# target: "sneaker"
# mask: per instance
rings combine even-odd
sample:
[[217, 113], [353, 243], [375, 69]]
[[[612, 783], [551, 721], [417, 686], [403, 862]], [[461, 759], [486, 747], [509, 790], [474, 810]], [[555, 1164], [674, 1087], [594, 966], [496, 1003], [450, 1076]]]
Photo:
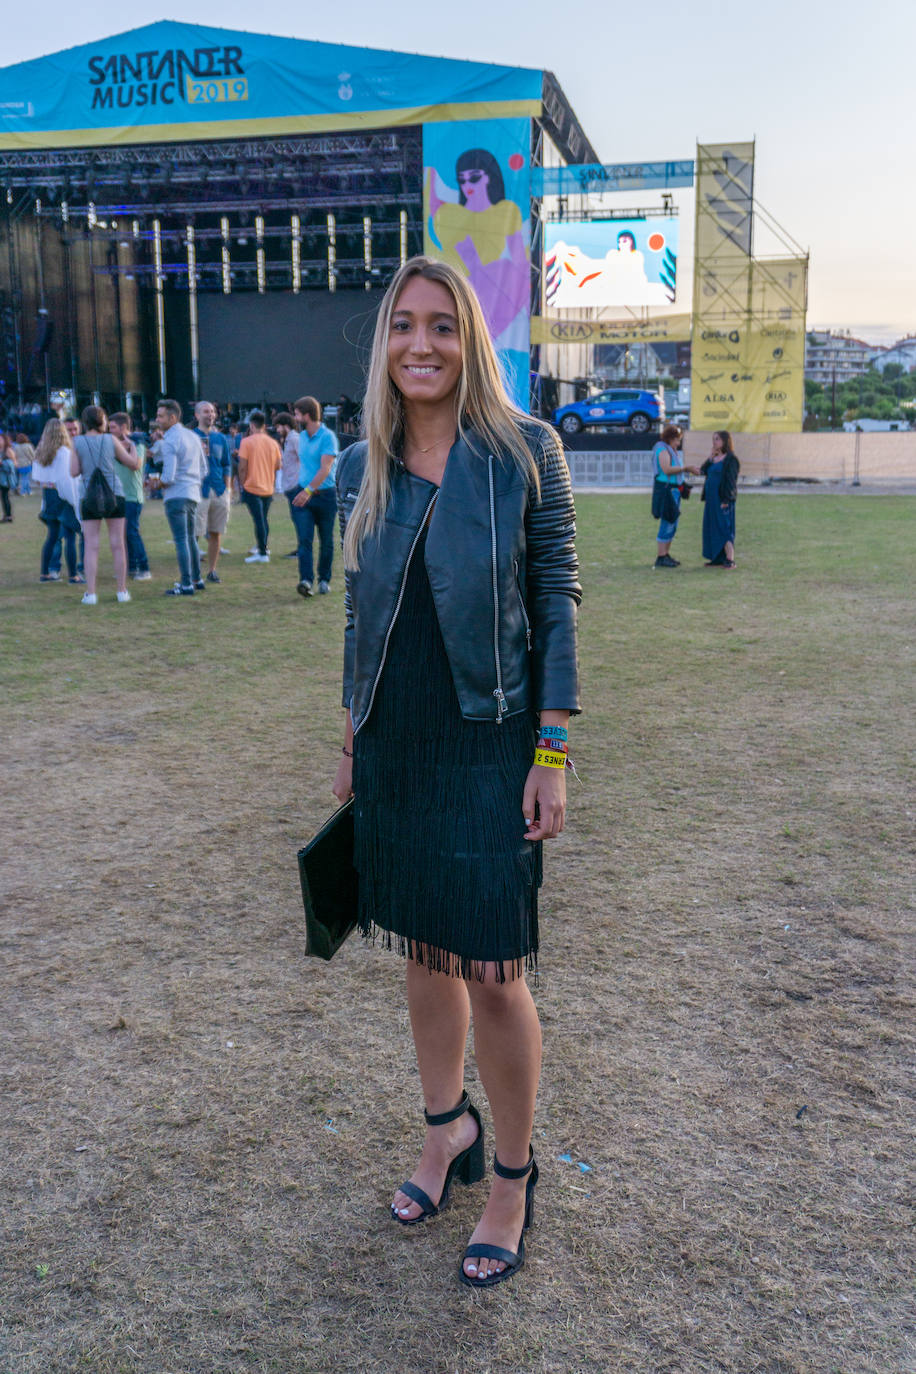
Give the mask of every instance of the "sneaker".
[[82, 574], [77, 574], [68, 578], [69, 584], [74, 585], [85, 585], [86, 579]]
[[[248, 552], [249, 555], [259, 554], [259, 549], [257, 545], [249, 549]], [[221, 553], [224, 554], [228, 553], [229, 551], [225, 549], [221, 549]], [[268, 547], [266, 552], [269, 557], [271, 551]]]
[[152, 573], [148, 570], [136, 572], [132, 576], [133, 580], [142, 581], [152, 580]]
[[194, 581], [194, 590], [202, 592], [206, 590], [206, 586], [203, 579], [199, 579]]
[[206, 576], [206, 581], [210, 583], [217, 584], [221, 583], [221, 579], [214, 571], [209, 571]]
[[298, 556], [298, 550], [294, 550], [283, 556], [288, 559], [297, 558]]
[[117, 601], [121, 603], [131, 602], [131, 594], [127, 589], [117, 591]]
[[330, 590], [329, 582], [325, 580], [320, 580], [318, 587], [319, 594], [328, 594]]
[[260, 552], [256, 551], [247, 556], [244, 561], [247, 564], [266, 562], [270, 561], [268, 553], [263, 555]]
[[176, 582], [173, 587], [166, 590], [163, 594], [171, 597], [186, 596], [193, 596], [195, 593], [193, 586], [185, 587]]
[[81, 599], [81, 604], [86, 605], [91, 605], [93, 606], [97, 604], [97, 594], [85, 592]]
[[680, 565], [668, 555], [656, 557], [654, 568], [673, 568]]
[[297, 592], [304, 597], [310, 597], [314, 594], [313, 592], [312, 583], [305, 581], [300, 581], [297, 585]]
[[41, 574], [39, 580], [41, 582], [54, 582], [62, 580], [60, 572], [51, 572], [46, 574]]

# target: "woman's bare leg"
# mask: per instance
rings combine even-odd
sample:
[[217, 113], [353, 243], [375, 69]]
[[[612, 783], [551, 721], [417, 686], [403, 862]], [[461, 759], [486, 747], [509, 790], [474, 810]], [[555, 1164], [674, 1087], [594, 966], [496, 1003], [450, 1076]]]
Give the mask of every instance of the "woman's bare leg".
[[[467, 988], [462, 980], [442, 973], [431, 973], [408, 958], [407, 965], [407, 994], [413, 1034], [426, 1108], [432, 1115], [449, 1111], [461, 1100], [464, 1082], [464, 1064], [470, 1009]], [[450, 1161], [476, 1139], [477, 1128], [473, 1118], [466, 1114], [455, 1121], [439, 1127], [429, 1127], [420, 1160], [410, 1179], [435, 1202], [439, 1200]], [[421, 1207], [398, 1190], [392, 1203], [407, 1220], [420, 1215]]]
[[85, 520], [83, 524], [84, 546], [84, 569], [86, 580], [86, 594], [92, 594], [96, 593], [96, 588], [99, 552], [100, 528], [100, 521], [94, 520]]
[[[494, 969], [489, 965], [484, 983], [469, 981], [468, 988], [473, 1014], [476, 1059], [480, 1076], [488, 1097], [495, 1131], [495, 1154], [506, 1168], [522, 1168], [528, 1160], [541, 1061], [541, 1033], [536, 1008], [526, 981], [521, 976], [502, 984], [496, 981]], [[524, 1218], [526, 1179], [506, 1180], [494, 1175], [489, 1198], [471, 1242], [489, 1243], [513, 1251], [517, 1249]], [[464, 1261], [465, 1272], [471, 1277], [481, 1279], [506, 1267], [502, 1262], [483, 1259]]]
[[113, 561], [117, 590], [122, 592], [127, 590], [127, 579], [128, 569], [125, 534], [126, 520], [122, 518], [116, 518], [107, 520], [109, 540]]

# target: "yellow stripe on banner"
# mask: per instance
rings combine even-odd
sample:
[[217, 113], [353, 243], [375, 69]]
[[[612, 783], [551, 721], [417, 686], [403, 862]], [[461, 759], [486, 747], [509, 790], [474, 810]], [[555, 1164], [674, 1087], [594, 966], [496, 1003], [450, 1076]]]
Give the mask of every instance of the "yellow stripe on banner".
[[574, 344], [678, 342], [691, 340], [691, 315], [684, 314], [652, 318], [648, 321], [628, 320], [608, 320], [588, 321], [534, 316], [530, 322], [531, 345], [562, 344]]
[[0, 149], [16, 150], [174, 142], [253, 136], [269, 136], [344, 132], [440, 122], [540, 116], [542, 109], [541, 100], [515, 100], [441, 104], [374, 111], [361, 111], [256, 119], [243, 119], [171, 124], [34, 132], [0, 133]]

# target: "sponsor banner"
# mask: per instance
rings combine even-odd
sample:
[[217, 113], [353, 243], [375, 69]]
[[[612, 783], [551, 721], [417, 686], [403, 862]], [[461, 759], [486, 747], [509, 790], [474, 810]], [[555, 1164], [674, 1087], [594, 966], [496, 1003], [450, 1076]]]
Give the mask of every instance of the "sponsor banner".
[[529, 409], [530, 228], [530, 122], [528, 118], [427, 124], [423, 130], [424, 192], [424, 250], [427, 255], [447, 262], [474, 285], [503, 367], [509, 393], [521, 409]]
[[548, 195], [561, 195], [686, 187], [692, 186], [694, 181], [694, 160], [667, 162], [620, 164], [583, 164], [560, 167], [541, 167], [532, 169], [531, 195], [537, 199]]
[[694, 329], [692, 345], [691, 427], [695, 429], [725, 428], [740, 432], [779, 432], [800, 430], [803, 418], [807, 259], [801, 258], [766, 260], [748, 259], [743, 272], [747, 307], [740, 313], [731, 308], [737, 285], [733, 277]]
[[562, 344], [625, 344], [645, 342], [683, 342], [691, 339], [691, 316], [685, 315], [658, 316], [645, 322], [634, 320], [601, 320], [595, 321], [561, 320], [548, 317], [532, 317], [531, 322], [531, 345]]
[[165, 21], [0, 70], [0, 147], [49, 147], [245, 134], [376, 127], [427, 120], [540, 113], [543, 76], [536, 70], [380, 51]]
[[550, 310], [592, 307], [669, 306], [675, 301], [679, 223], [676, 217], [547, 222], [544, 227], [544, 290], [546, 307]]

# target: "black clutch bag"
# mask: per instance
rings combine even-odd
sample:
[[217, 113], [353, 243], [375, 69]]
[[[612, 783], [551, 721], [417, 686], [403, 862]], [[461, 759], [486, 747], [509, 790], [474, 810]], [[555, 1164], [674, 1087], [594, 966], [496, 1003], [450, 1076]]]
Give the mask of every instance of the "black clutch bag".
[[332, 815], [310, 841], [297, 853], [306, 923], [306, 954], [329, 961], [355, 927], [358, 913], [358, 879], [354, 864], [354, 844], [353, 799], [351, 798]]

